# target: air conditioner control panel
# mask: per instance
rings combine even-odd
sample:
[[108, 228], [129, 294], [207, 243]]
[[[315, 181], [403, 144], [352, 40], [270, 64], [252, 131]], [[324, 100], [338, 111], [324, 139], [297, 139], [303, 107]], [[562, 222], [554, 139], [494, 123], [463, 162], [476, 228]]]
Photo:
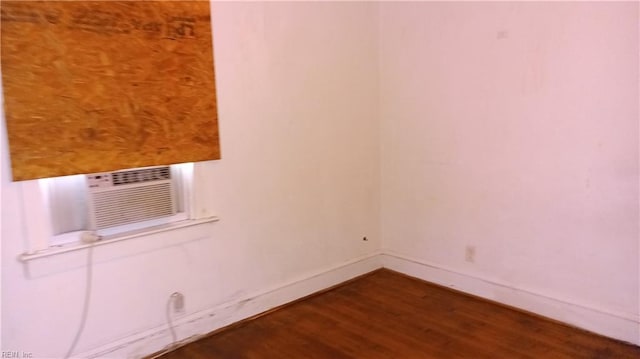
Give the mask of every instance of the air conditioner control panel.
[[87, 177], [87, 181], [89, 188], [107, 188], [113, 186], [112, 179], [112, 173], [95, 173], [97, 174], [92, 174], [85, 176]]

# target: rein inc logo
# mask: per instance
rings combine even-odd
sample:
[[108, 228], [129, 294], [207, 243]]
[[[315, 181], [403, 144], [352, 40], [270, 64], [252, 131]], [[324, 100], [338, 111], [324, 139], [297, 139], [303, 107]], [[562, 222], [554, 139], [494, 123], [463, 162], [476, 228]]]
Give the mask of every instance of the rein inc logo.
[[33, 358], [33, 354], [32, 352], [18, 351], [2, 351], [1, 354], [0, 358]]

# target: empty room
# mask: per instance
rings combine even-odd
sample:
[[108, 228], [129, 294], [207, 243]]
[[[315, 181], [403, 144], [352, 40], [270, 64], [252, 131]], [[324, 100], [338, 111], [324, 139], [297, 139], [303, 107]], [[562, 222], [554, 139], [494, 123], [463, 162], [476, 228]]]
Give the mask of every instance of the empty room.
[[0, 275], [1, 304], [0, 349], [6, 358], [640, 358], [640, 6], [638, 2], [573, 2], [227, 1], [77, 1], [1, 1], [2, 130], [0, 138], [1, 218]]

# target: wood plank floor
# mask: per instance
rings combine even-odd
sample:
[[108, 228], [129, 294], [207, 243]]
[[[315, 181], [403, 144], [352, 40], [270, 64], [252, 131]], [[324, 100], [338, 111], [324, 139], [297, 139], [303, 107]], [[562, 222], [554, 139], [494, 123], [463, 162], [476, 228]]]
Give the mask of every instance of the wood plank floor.
[[632, 346], [457, 292], [383, 269], [372, 273], [331, 290], [284, 307], [253, 320], [238, 324], [164, 355], [162, 359], [195, 358], [375, 358], [594, 358], [640, 358], [640, 347]]

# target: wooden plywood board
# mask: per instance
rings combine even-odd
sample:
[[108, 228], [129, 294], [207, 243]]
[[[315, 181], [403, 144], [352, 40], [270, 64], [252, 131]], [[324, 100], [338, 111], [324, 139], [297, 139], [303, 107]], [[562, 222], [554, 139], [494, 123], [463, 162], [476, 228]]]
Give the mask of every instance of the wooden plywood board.
[[14, 180], [19, 180], [165, 164], [220, 159], [209, 1], [1, 1], [1, 57], [5, 112]]

